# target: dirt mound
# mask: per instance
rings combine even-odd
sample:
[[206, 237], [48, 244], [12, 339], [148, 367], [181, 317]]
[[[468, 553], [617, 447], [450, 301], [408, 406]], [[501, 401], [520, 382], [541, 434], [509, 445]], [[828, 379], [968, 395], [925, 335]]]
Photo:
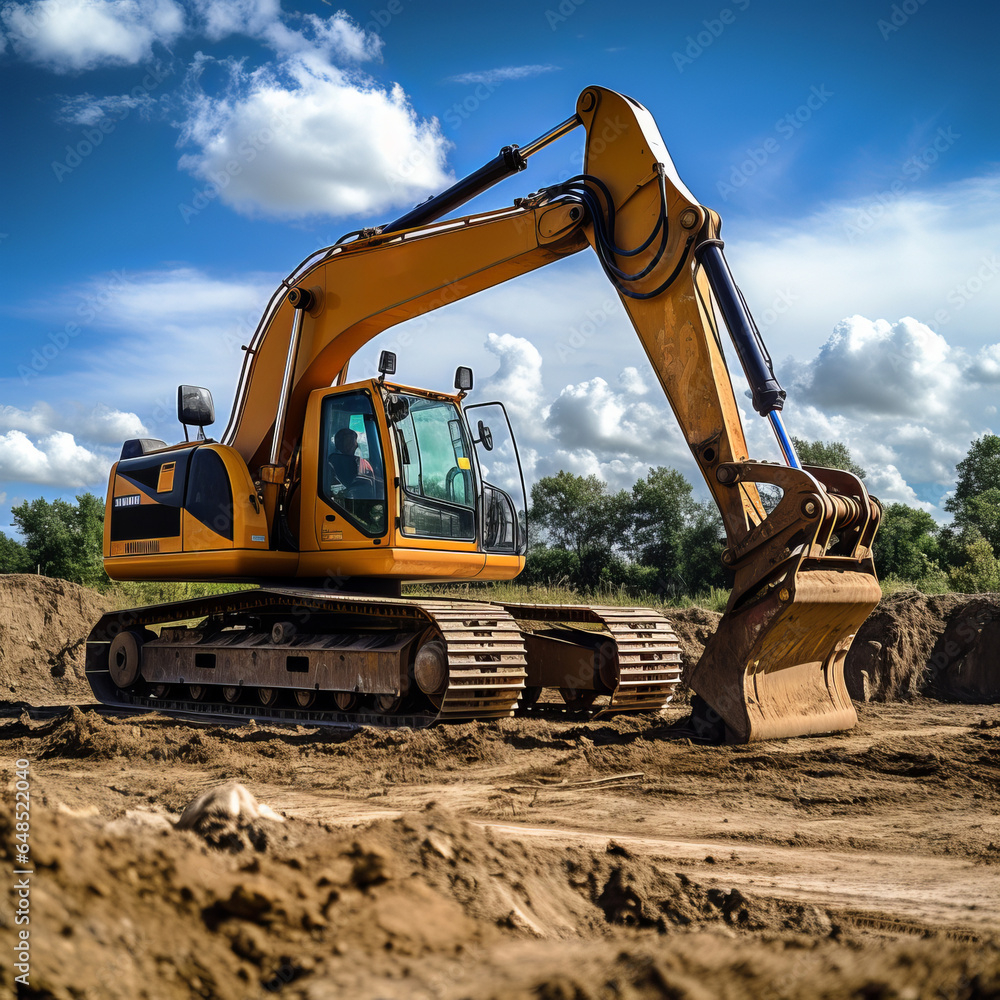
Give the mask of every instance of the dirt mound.
[[[435, 806], [350, 833], [288, 819], [262, 851], [234, 855], [209, 848], [197, 834], [168, 826], [119, 832], [103, 818], [55, 812], [37, 805], [31, 817], [31, 995], [112, 999], [148, 995], [152, 983], [159, 999], [199, 996], [231, 1000], [277, 992], [303, 1000], [327, 1000], [336, 996], [548, 998], [758, 996], [781, 989], [776, 995], [926, 996], [976, 978], [983, 997], [999, 986], [996, 948], [940, 941], [885, 944], [873, 955], [857, 955], [828, 911], [771, 899], [756, 899], [735, 889], [705, 888], [613, 843], [602, 850], [542, 848], [506, 839]], [[12, 812], [0, 804], [0, 856], [10, 865], [16, 843]], [[896, 988], [919, 983], [919, 993], [872, 990], [873, 977]], [[0, 975], [11, 978], [13, 955], [0, 953]], [[13, 880], [8, 879], [8, 903], [15, 904]]]
[[0, 700], [11, 702], [23, 701], [35, 705], [94, 701], [93, 696], [84, 675], [84, 649], [86, 638], [97, 619], [112, 607], [110, 601], [96, 591], [65, 581], [27, 574], [0, 575]]
[[929, 658], [926, 691], [939, 699], [970, 703], [1000, 702], [1000, 601], [995, 594], [973, 598], [957, 605], [951, 609], [945, 630], [938, 638]]
[[717, 630], [722, 614], [697, 607], [690, 607], [681, 609], [667, 609], [664, 613], [672, 625], [681, 646], [683, 671], [682, 677], [686, 677], [700, 658], [708, 639]]
[[992, 623], [1000, 618], [1000, 595], [984, 595], [974, 598], [959, 594], [925, 595], [914, 590], [886, 596], [859, 630], [844, 667], [850, 694], [857, 700], [892, 701], [924, 694], [980, 702], [996, 700], [1000, 687], [996, 638], [999, 627]]

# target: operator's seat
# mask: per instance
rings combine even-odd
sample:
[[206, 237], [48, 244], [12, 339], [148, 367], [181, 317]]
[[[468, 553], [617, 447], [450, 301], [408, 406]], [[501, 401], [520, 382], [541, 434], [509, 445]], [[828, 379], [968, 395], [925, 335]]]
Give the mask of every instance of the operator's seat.
[[359, 475], [360, 462], [357, 456], [337, 453], [332, 453], [328, 456], [330, 464], [337, 479], [345, 486], [350, 486]]

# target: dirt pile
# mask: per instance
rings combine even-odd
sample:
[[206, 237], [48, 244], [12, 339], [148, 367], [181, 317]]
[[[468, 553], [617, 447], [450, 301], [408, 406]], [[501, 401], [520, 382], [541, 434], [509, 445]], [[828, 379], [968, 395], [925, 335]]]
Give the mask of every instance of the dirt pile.
[[978, 703], [992, 702], [1000, 698], [1000, 657], [997, 640], [1000, 630], [1000, 595], [984, 595], [974, 598], [959, 594], [925, 595], [916, 591], [905, 591], [885, 597], [859, 630], [844, 667], [850, 694], [857, 700], [893, 701], [923, 694]]
[[25, 702], [36, 705], [92, 702], [94, 698], [84, 675], [84, 648], [87, 636], [97, 619], [111, 608], [111, 603], [96, 591], [65, 581], [27, 574], [0, 575], [0, 701]]
[[[1000, 961], [995, 947], [939, 941], [884, 944], [877, 965], [870, 955], [857, 956], [832, 915], [823, 909], [701, 886], [615, 844], [600, 850], [543, 848], [503, 838], [434, 805], [351, 833], [289, 818], [266, 842], [234, 854], [214, 850], [195, 832], [137, 824], [126, 834], [102, 817], [52, 811], [39, 805], [32, 810], [31, 995], [55, 998], [209, 997], [230, 1000], [275, 993], [306, 1000], [343, 996], [416, 997], [572, 998], [680, 996], [849, 995], [881, 996], [986, 995], [1000, 987]], [[12, 813], [0, 805], [0, 857], [11, 864], [15, 846]], [[1, 954], [0, 974], [9, 982], [12, 957]], [[979, 984], [980, 992], [953, 993], [962, 982]]]
[[682, 685], [679, 694], [683, 695], [687, 689], [684, 680], [701, 657], [708, 639], [717, 629], [721, 614], [698, 607], [691, 607], [680, 609], [667, 609], [664, 613], [672, 625], [681, 647], [682, 663]]
[[946, 628], [938, 639], [928, 659], [927, 692], [942, 699], [970, 703], [1000, 702], [1000, 602], [995, 595], [970, 599], [958, 604], [951, 609]]

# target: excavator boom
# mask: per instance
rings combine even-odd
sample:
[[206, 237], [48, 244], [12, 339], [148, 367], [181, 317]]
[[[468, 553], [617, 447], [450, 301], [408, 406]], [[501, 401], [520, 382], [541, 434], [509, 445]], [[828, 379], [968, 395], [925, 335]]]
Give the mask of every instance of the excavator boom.
[[[719, 215], [701, 205], [683, 183], [648, 111], [631, 99], [596, 85], [581, 93], [574, 115], [524, 148], [508, 147], [474, 174], [388, 225], [360, 231], [304, 260], [276, 292], [248, 348], [232, 414], [218, 451], [236, 495], [252, 484], [246, 518], [247, 554], [234, 544], [218, 559], [207, 544], [191, 553], [143, 549], [144, 540], [115, 543], [113, 519], [106, 545], [108, 572], [127, 578], [156, 577], [171, 564], [194, 576], [318, 583], [323, 576], [393, 580], [470, 577], [507, 578], [524, 564], [516, 543], [503, 554], [477, 542], [434, 544], [406, 525], [411, 509], [438, 525], [464, 523], [450, 493], [456, 483], [479, 484], [456, 418], [449, 426], [457, 465], [448, 475], [448, 505], [432, 497], [415, 506], [409, 478], [415, 460], [401, 430], [419, 396], [378, 383], [347, 383], [352, 356], [384, 329], [591, 247], [617, 292], [721, 513], [727, 537], [724, 561], [736, 580], [726, 613], [689, 681], [731, 740], [744, 741], [846, 729], [856, 721], [843, 679], [843, 661], [854, 635], [880, 597], [870, 552], [881, 509], [857, 478], [836, 470], [801, 468], [781, 421], [784, 392], [724, 256]], [[526, 647], [521, 674], [500, 687], [559, 685], [569, 703], [583, 691], [614, 691], [611, 704], [645, 710], [659, 703], [676, 659], [665, 629], [651, 613], [619, 616], [596, 608], [590, 617], [509, 606], [504, 612], [520, 623]], [[386, 439], [383, 483], [396, 490], [392, 517], [360, 524], [362, 534], [330, 525], [340, 507], [317, 455], [339, 418], [330, 410], [350, 385], [355, 400], [382, 400], [377, 406], [354, 404], [351, 433]], [[442, 218], [504, 177], [524, 169], [531, 154], [578, 127], [587, 132], [583, 173], [516, 201], [513, 207], [460, 218]], [[721, 331], [728, 332], [752, 393], [755, 410], [771, 422], [786, 465], [751, 460], [722, 343]], [[407, 633], [389, 659], [403, 680], [392, 690], [439, 685], [448, 631], [438, 623], [437, 638]], [[109, 502], [129, 509], [158, 465], [155, 451], [124, 487], [113, 469]], [[118, 676], [132, 683], [143, 673], [132, 650], [117, 644]], [[624, 667], [628, 629], [641, 635], [632, 676]], [[604, 640], [571, 638], [574, 625], [603, 629]], [[151, 642], [147, 659], [163, 659], [164, 640], [140, 636], [135, 643]], [[761, 501], [758, 483], [781, 495], [770, 512]], [[482, 482], [478, 494], [502, 505], [502, 492]], [[94, 638], [96, 674], [109, 655]], [[547, 619], [553, 628], [533, 631], [524, 621]], [[318, 480], [327, 499], [309, 499]], [[486, 683], [476, 673], [466, 686]]]

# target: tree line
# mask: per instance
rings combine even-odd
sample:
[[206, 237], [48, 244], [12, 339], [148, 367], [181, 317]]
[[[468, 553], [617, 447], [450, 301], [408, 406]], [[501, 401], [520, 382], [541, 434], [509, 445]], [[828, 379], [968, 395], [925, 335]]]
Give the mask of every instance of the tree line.
[[[637, 597], [655, 595], [664, 599], [692, 597], [732, 584], [720, 561], [725, 532], [715, 503], [696, 501], [691, 483], [678, 471], [658, 466], [628, 489], [614, 492], [597, 475], [581, 476], [562, 471], [533, 484], [528, 518], [530, 545], [522, 583], [566, 584], [586, 592], [612, 586]], [[956, 467], [956, 488], [945, 504], [954, 522], [941, 528], [927, 512], [899, 502], [887, 505], [875, 544], [875, 566], [881, 580], [897, 580], [929, 592], [956, 591], [970, 593], [1000, 590], [1000, 436], [986, 435], [973, 441], [966, 457]], [[23, 542], [0, 533], [0, 573], [36, 572], [91, 586], [107, 584], [102, 561], [104, 502], [89, 492], [76, 497], [76, 505], [62, 499], [25, 501], [11, 509]], [[864, 479], [865, 473], [842, 442], [794, 440], [802, 464], [844, 469]], [[778, 498], [764, 494], [764, 506], [773, 506]]]
[[[604, 586], [623, 588], [636, 596], [651, 594], [664, 598], [689, 597], [732, 585], [720, 561], [726, 533], [714, 502], [696, 502], [691, 484], [676, 470], [659, 466], [629, 489], [612, 493], [606, 483], [594, 475], [584, 477], [565, 472], [538, 480], [532, 487], [528, 520], [532, 542], [522, 580], [531, 583], [564, 583], [587, 591]], [[928, 512], [902, 503], [887, 504], [873, 550], [879, 579], [904, 583], [929, 592], [958, 591], [968, 593], [1000, 590], [1000, 436], [988, 435], [973, 441], [966, 458], [958, 463], [956, 486], [944, 507], [955, 516], [951, 525], [939, 526]], [[843, 443], [793, 439], [801, 464], [843, 469], [863, 479], [867, 476]], [[763, 488], [761, 497], [766, 509], [772, 509], [780, 497]]]

